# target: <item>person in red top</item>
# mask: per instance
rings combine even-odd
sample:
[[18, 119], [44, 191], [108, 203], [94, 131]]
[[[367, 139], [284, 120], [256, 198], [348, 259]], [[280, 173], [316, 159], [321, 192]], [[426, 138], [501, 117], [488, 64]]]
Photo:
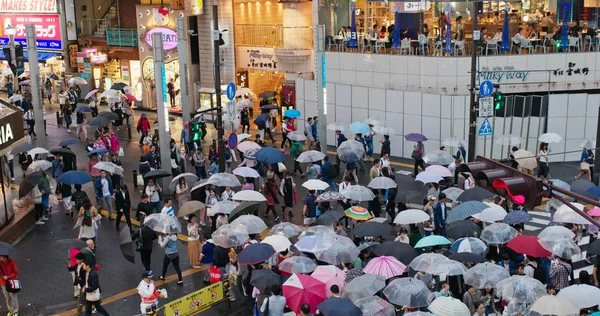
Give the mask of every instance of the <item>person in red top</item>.
[[148, 118], [147, 118], [145, 113], [142, 113], [142, 114], [137, 124], [137, 131], [141, 133], [141, 137], [139, 143], [141, 146], [143, 140], [148, 134], [148, 132], [150, 128], [150, 124]]
[[15, 262], [7, 256], [3, 255], [4, 256], [0, 256], [0, 284], [2, 287], [2, 292], [6, 299], [6, 304], [8, 311], [7, 316], [18, 316], [19, 305], [18, 300], [17, 293], [8, 292], [6, 287], [7, 283], [7, 280], [17, 280], [18, 274], [18, 268]]
[[[278, 268], [281, 263], [281, 262], [291, 257], [288, 250], [284, 250], [286, 251], [283, 251], [278, 254], [277, 262], [277, 266]], [[283, 280], [281, 281], [285, 282], [292, 274], [284, 271], [281, 271], [280, 269], [279, 273]]]
[[[283, 139], [280, 147], [283, 151], [286, 141], [288, 141], [287, 134], [291, 132], [295, 131], [294, 120], [295, 119], [284, 117], [285, 120], [282, 124], [282, 135]], [[289, 142], [291, 147], [291, 139]]]

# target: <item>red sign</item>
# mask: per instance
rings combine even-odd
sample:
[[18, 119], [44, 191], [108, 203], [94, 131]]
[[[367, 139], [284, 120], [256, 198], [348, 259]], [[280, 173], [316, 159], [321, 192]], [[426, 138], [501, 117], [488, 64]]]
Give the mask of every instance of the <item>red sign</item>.
[[0, 0], [0, 12], [8, 12], [13, 13], [17, 12], [40, 13], [56, 13], [57, 9], [56, 5], [57, 1], [55, 0]]
[[295, 82], [293, 81], [287, 81], [282, 83], [282, 105], [287, 106], [294, 106], [295, 108], [296, 103], [296, 99]]
[[[10, 25], [17, 28], [17, 32], [15, 36], [15, 41], [25, 47], [27, 46], [26, 39], [26, 24], [34, 24], [36, 29], [36, 35], [37, 47], [40, 49], [62, 49], [61, 33], [60, 28], [60, 16], [57, 14], [44, 15], [40, 14], [23, 14], [15, 15], [3, 13], [0, 13], [0, 18], [3, 26]], [[0, 45], [9, 45], [8, 35], [4, 34], [3, 30], [0, 30]]]

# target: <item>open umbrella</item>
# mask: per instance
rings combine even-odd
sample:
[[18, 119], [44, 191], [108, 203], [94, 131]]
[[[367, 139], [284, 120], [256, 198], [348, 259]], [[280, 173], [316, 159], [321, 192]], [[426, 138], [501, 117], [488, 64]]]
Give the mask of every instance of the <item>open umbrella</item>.
[[444, 255], [436, 253], [424, 253], [414, 258], [409, 264], [410, 267], [416, 271], [427, 271], [438, 262], [448, 260]]
[[374, 193], [369, 189], [363, 186], [357, 185], [349, 185], [344, 190], [340, 192], [344, 197], [348, 199], [353, 200], [360, 202], [365, 201], [370, 201], [374, 199], [375, 197]]
[[313, 162], [317, 162], [322, 160], [325, 156], [326, 155], [318, 151], [313, 150], [309, 150], [309, 151], [302, 152], [296, 159], [296, 161], [302, 163]]
[[455, 160], [449, 152], [440, 150], [435, 150], [427, 153], [423, 156], [423, 159], [425, 163], [432, 165], [440, 165], [445, 166], [449, 165], [453, 162], [455, 161]]
[[361, 159], [365, 153], [365, 150], [363, 144], [355, 140], [345, 140], [337, 149], [337, 154], [340, 159], [341, 160], [347, 163], [357, 162]]
[[101, 126], [105, 126], [109, 124], [110, 124], [111, 119], [109, 117], [105, 116], [99, 116], [92, 118], [88, 123], [88, 125], [96, 127]]
[[414, 278], [406, 277], [408, 278], [401, 278], [392, 280], [383, 291], [383, 293], [390, 303], [397, 305], [413, 308], [420, 307], [424, 307], [429, 305], [433, 297], [433, 295], [422, 281]]
[[585, 284], [575, 284], [562, 289], [560, 291], [556, 296], [562, 296], [570, 298], [578, 307], [583, 308], [589, 308], [600, 304], [600, 289], [597, 287]]
[[91, 176], [87, 173], [82, 171], [77, 170], [74, 170], [63, 173], [57, 180], [58, 182], [69, 185], [74, 185], [78, 184], [82, 185], [86, 183], [92, 182], [92, 180]]
[[427, 137], [421, 134], [417, 133], [411, 133], [407, 135], [405, 135], [405, 139], [408, 141], [413, 142], [420, 142], [427, 141], [428, 139]]
[[204, 203], [197, 201], [192, 200], [194, 201], [189, 201], [179, 207], [177, 214], [177, 217], [183, 217], [196, 212], [206, 207]]
[[34, 148], [34, 145], [31, 143], [25, 143], [23, 144], [18, 146], [12, 149], [11, 153], [15, 155], [25, 152], [27, 152]]
[[100, 161], [93, 166], [93, 168], [106, 171], [107, 172], [118, 175], [123, 176], [123, 171], [124, 171], [123, 167], [120, 166], [111, 162], [104, 161]]
[[294, 256], [284, 260], [280, 263], [278, 267], [280, 271], [291, 273], [309, 273], [315, 270], [317, 266], [311, 258], [298, 256]]
[[181, 233], [181, 225], [178, 220], [166, 214], [157, 213], [159, 214], [151, 214], [146, 216], [144, 220], [144, 225], [150, 228], [156, 232], [164, 234], [168, 234]]
[[351, 131], [355, 134], [366, 134], [370, 132], [372, 130], [371, 129], [367, 123], [361, 121], [357, 121], [352, 123], [349, 125], [350, 132]]
[[564, 141], [564, 137], [556, 133], [548, 132], [550, 133], [545, 133], [540, 135], [537, 139], [541, 142], [550, 143], [559, 143]]
[[254, 169], [253, 168], [245, 167], [239, 167], [233, 170], [233, 174], [239, 176], [246, 178], [256, 178], [260, 177], [259, 173]]
[[34, 161], [28, 166], [27, 171], [28, 173], [40, 171], [44, 171], [49, 169], [52, 167], [52, 163], [46, 160], [36, 160], [38, 161]]
[[425, 171], [421, 172], [416, 176], [415, 181], [419, 181], [425, 183], [423, 184], [432, 183], [439, 183], [439, 182], [444, 179], [438, 173], [430, 171]]
[[582, 179], [574, 181], [570, 184], [571, 190], [572, 192], [584, 195], [591, 198], [595, 198], [594, 195], [593, 195], [588, 192], [591, 188], [596, 187], [594, 184], [587, 180]]
[[412, 260], [418, 256], [418, 252], [414, 249], [408, 244], [397, 242], [391, 241], [387, 241], [375, 247], [374, 251], [376, 255], [383, 256], [391, 256], [397, 259], [401, 262], [406, 265], [410, 264]]
[[270, 91], [265, 91], [260, 93], [258, 96], [260, 98], [269, 98], [273, 97], [277, 95], [277, 92], [268, 90]]
[[536, 156], [532, 153], [528, 151], [521, 149], [519, 149], [513, 153], [514, 159], [519, 165], [519, 166], [523, 168], [532, 170], [536, 168], [537, 167], [537, 163]]
[[24, 178], [19, 187], [19, 198], [21, 198], [25, 196], [34, 189], [34, 187], [38, 185], [43, 176], [41, 171], [39, 171], [29, 174]]
[[262, 203], [263, 202], [248, 201], [250, 202], [243, 202], [235, 208], [233, 209], [229, 215], [229, 220], [232, 220], [238, 216], [246, 214], [249, 214], [257, 212], [258, 208]]
[[238, 144], [237, 149], [243, 153], [245, 153], [250, 150], [254, 149], [256, 150], [260, 150], [262, 147], [256, 143], [251, 141], [246, 141]]
[[93, 155], [99, 155], [101, 156], [107, 154], [109, 152], [108, 149], [104, 148], [99, 148], [101, 149], [96, 149], [89, 152], [87, 153], [88, 157], [91, 157]]
[[237, 256], [238, 261], [242, 264], [254, 265], [265, 261], [272, 257], [276, 252], [274, 248], [270, 244], [266, 243], [249, 243]]
[[77, 77], [73, 77], [68, 80], [69, 85], [73, 86], [76, 85], [82, 84], [87, 84], [87, 80], [83, 79], [85, 78]]
[[446, 167], [438, 165], [431, 165], [425, 169], [425, 171], [430, 172], [436, 173], [442, 177], [453, 177], [454, 175], [454, 173], [453, 173]]
[[21, 95], [17, 94], [13, 94], [12, 96], [8, 98], [8, 102], [11, 103], [18, 102], [24, 99], [23, 98]]
[[373, 131], [376, 133], [384, 135], [393, 135], [395, 134], [395, 130], [392, 127], [388, 126], [375, 126], [374, 128], [373, 126]]
[[575, 234], [569, 229], [563, 226], [549, 226], [545, 228], [538, 234], [538, 238], [541, 240], [549, 240], [556, 239], [567, 238], [571, 239], [575, 237]]
[[498, 221], [502, 221], [506, 217], [507, 213], [502, 207], [494, 203], [484, 202], [488, 207], [478, 214], [475, 214], [472, 216], [484, 222], [488, 222], [492, 223]]
[[217, 214], [229, 214], [241, 203], [230, 201], [224, 200], [226, 201], [219, 201], [209, 208], [207, 213], [209, 216], [213, 216]]
[[394, 305], [391, 304], [385, 300], [377, 296], [371, 296], [355, 300], [354, 304], [361, 309], [363, 315], [370, 316], [395, 316], [396, 314]]
[[326, 129], [329, 130], [334, 131], [338, 131], [342, 132], [345, 131], [345, 125], [338, 122], [328, 123]]
[[311, 307], [310, 313], [315, 313], [317, 305], [324, 301], [326, 298], [325, 284], [322, 282], [310, 276], [301, 274], [294, 274], [282, 285], [283, 295], [286, 299], [286, 303], [289, 308], [296, 313], [300, 313], [300, 305], [307, 302]]
[[329, 191], [321, 193], [318, 197], [317, 196], [316, 202], [320, 203], [321, 202], [331, 202], [340, 201], [346, 199], [341, 193], [334, 191]]
[[70, 155], [75, 156], [75, 153], [70, 149], [60, 147], [62, 148], [55, 148], [50, 150], [50, 153], [54, 155]]
[[366, 222], [356, 225], [352, 232], [355, 237], [364, 237], [369, 236], [374, 237], [387, 235], [391, 232], [391, 228], [389, 224], [380, 223], [376, 222]]
[[530, 304], [536, 301], [540, 297], [546, 294], [546, 286], [541, 282], [528, 276], [515, 275], [503, 280], [502, 280], [496, 284], [496, 291], [497, 295], [507, 301], [511, 301], [515, 298], [519, 298], [519, 302]]
[[386, 280], [383, 276], [370, 274], [363, 274], [365, 275], [358, 276], [349, 281], [345, 284], [344, 289], [342, 293], [342, 297], [345, 297], [355, 301], [362, 298], [369, 297], [375, 294], [385, 287]]
[[520, 254], [524, 254], [530, 256], [539, 258], [544, 257], [549, 257], [553, 254], [547, 250], [543, 248], [539, 241], [538, 237], [529, 235], [519, 235], [506, 244], [507, 247], [511, 249]]
[[163, 170], [157, 169], [159, 170], [152, 170], [148, 172], [144, 175], [144, 179], [146, 179], [155, 178], [155, 179], [167, 177], [171, 176], [171, 173]]
[[123, 256], [126, 260], [132, 263], [135, 263], [135, 252], [133, 247], [133, 243], [130, 230], [129, 227], [125, 226], [120, 231], [119, 235], [120, 245], [120, 249]]
[[[577, 213], [568, 206], [563, 204], [563, 205], [559, 207], [554, 215], [554, 221], [561, 223], [568, 223], [584, 225], [590, 224], [590, 222], [585, 218]], [[572, 203], [572, 205], [582, 211], [584, 210], [585, 206], [579, 203]]]
[[[346, 285], [354, 279], [361, 276], [365, 275], [363, 271], [362, 273], [362, 268], [352, 268], [346, 272], [346, 276], [345, 279]], [[385, 280], [382, 276], [381, 278], [384, 282]]]
[[84, 99], [84, 100], [88, 100], [89, 99], [97, 93], [100, 91], [98, 89], [94, 89], [87, 93]]
[[321, 180], [316, 179], [312, 179], [303, 183], [302, 186], [303, 187], [309, 190], [324, 190], [328, 188], [329, 186], [329, 184], [328, 183]]
[[543, 248], [549, 251], [556, 256], [561, 257], [566, 259], [570, 259], [574, 256], [581, 254], [581, 250], [574, 240], [570, 238], [555, 238], [550, 240], [546, 239], [542, 239], [538, 240], [538, 241]]
[[242, 142], [252, 136], [253, 135], [251, 135], [247, 133], [241, 133], [243, 134], [238, 134], [238, 140], [239, 144], [238, 144], [237, 148], [239, 151], [239, 146], [241, 143]]
[[317, 307], [322, 315], [327, 316], [362, 316], [363, 314], [361, 310], [348, 298], [334, 297], [330, 297], [318, 305]]
[[467, 252], [480, 254], [484, 253], [487, 249], [487, 245], [481, 240], [477, 238], [471, 237], [465, 237], [459, 239], [454, 242], [450, 248], [450, 252], [454, 253]]
[[51, 152], [46, 149], [41, 147], [37, 147], [28, 151], [28, 155], [32, 156], [32, 157], [38, 154], [47, 154]]
[[576, 315], [580, 313], [580, 308], [573, 300], [566, 296], [560, 296], [544, 295], [536, 300], [534, 304], [530, 306], [529, 311], [538, 313], [542, 315], [552, 315], [559, 316]]
[[428, 308], [434, 315], [439, 316], [471, 316], [469, 308], [461, 301], [457, 299], [450, 297], [441, 296], [432, 301]]
[[109, 111], [101, 111], [103, 112], [99, 112], [98, 115], [99, 116], [105, 117], [112, 121], [118, 120], [121, 118], [116, 113]]
[[342, 291], [345, 284], [345, 272], [333, 265], [319, 265], [311, 275], [311, 276], [325, 283], [326, 287], [326, 291], [327, 297], [331, 297], [332, 295], [330, 288], [333, 285], [337, 285], [340, 291]]
[[255, 98], [257, 97], [255, 93], [250, 89], [245, 87], [241, 87], [237, 89], [236, 88], [236, 92], [235, 97], [242, 96], [247, 95], [245, 94], [251, 95]]
[[467, 252], [463, 252], [461, 253], [454, 253], [449, 255], [448, 257], [449, 259], [461, 262], [468, 263], [480, 263], [488, 261], [481, 255]]
[[285, 159], [285, 154], [280, 150], [276, 148], [270, 147], [265, 147], [259, 150], [258, 150], [254, 156], [256, 160], [271, 164], [274, 163], [285, 162], [286, 158]]
[[458, 138], [448, 138], [442, 141], [442, 145], [452, 147], [465, 147], [467, 146], [467, 142], [465, 140]]
[[327, 236], [320, 239], [318, 244], [313, 253], [318, 260], [329, 263], [329, 264], [338, 265], [345, 263], [353, 262], [358, 256], [360, 252], [351, 239], [347, 237], [336, 235], [335, 237], [331, 236]]
[[64, 146], [68, 146], [79, 143], [80, 141], [78, 139], [72, 138], [68, 138], [63, 140], [59, 143], [59, 146], [64, 147]]
[[282, 223], [275, 224], [270, 230], [268, 234], [269, 236], [274, 235], [281, 235], [290, 238], [294, 237], [301, 233], [304, 229], [304, 228], [289, 222], [280, 222]]
[[378, 189], [382, 189], [384, 190], [397, 187], [397, 183], [392, 179], [388, 177], [376, 177], [371, 180], [367, 186], [369, 188]]
[[403, 224], [405, 225], [422, 223], [431, 219], [431, 218], [427, 213], [422, 210], [416, 209], [408, 209], [410, 210], [405, 210], [398, 213], [398, 214], [394, 219], [393, 224]]
[[480, 238], [490, 244], [498, 245], [507, 243], [518, 235], [518, 231], [512, 227], [506, 224], [502, 223], [493, 223], [482, 230]]
[[497, 265], [493, 263], [486, 262], [484, 263], [480, 263], [469, 269], [464, 276], [464, 281], [466, 284], [474, 286], [481, 289], [487, 286], [494, 286], [500, 281], [510, 277], [509, 271], [505, 268], [501, 266]]
[[285, 111], [283, 116], [286, 117], [294, 119], [300, 117], [301, 115], [300, 111], [299, 111], [295, 109], [290, 109]]
[[186, 183], [189, 184], [196, 183], [198, 179], [198, 178], [195, 174], [191, 173], [183, 173], [173, 177], [173, 178], [169, 185], [169, 189], [175, 191], [176, 187], [179, 183], [179, 179], [184, 178]]
[[526, 212], [528, 211], [511, 211], [504, 217], [503, 222], [504, 223], [511, 225], [516, 225], [524, 223], [526, 223], [532, 220], [531, 216]]
[[215, 185], [215, 186], [224, 187], [234, 187], [241, 186], [239, 179], [232, 174], [228, 173], [216, 173], [209, 177], [209, 181]]
[[321, 214], [317, 219], [316, 224], [318, 225], [331, 226], [336, 224], [339, 220], [345, 216], [346, 216], [344, 211], [336, 210], [330, 210]]
[[445, 223], [449, 224], [461, 220], [466, 219], [476, 214], [481, 213], [485, 209], [489, 207], [489, 206], [482, 202], [478, 201], [469, 201], [460, 204], [449, 211], [448, 216]]
[[230, 226], [239, 228], [245, 231], [249, 234], [259, 234], [268, 228], [267, 227], [263, 220], [259, 217], [254, 215], [241, 215], [230, 223]]
[[590, 140], [586, 139], [580, 145], [581, 148], [585, 148], [586, 149], [590, 148], [591, 149], [596, 147], [596, 142], [594, 140]]
[[31, 81], [29, 80], [22, 80], [24, 81], [20, 81], [19, 84], [21, 86], [27, 85], [30, 84]]
[[0, 256], [8, 256], [15, 255], [17, 252], [16, 248], [12, 245], [4, 242], [0, 242]]
[[600, 240], [596, 240], [590, 244], [587, 249], [587, 252], [591, 254], [593, 254], [600, 255]]
[[282, 235], [272, 235], [265, 237], [262, 241], [262, 243], [270, 244], [274, 249], [276, 252], [280, 252], [284, 251], [289, 250], [290, 246], [292, 245], [288, 238]]
[[488, 199], [492, 199], [494, 196], [494, 194], [482, 188], [478, 187], [474, 187], [474, 188], [466, 190], [460, 195], [457, 197], [456, 201], [464, 202], [471, 201], [480, 201]]
[[287, 138], [293, 141], [300, 142], [302, 142], [306, 140], [306, 137], [303, 132], [297, 131], [292, 131], [294, 132], [290, 132], [287, 134]]
[[120, 92], [114, 89], [109, 89], [101, 93], [100, 98], [106, 97], [107, 98], [113, 98], [118, 97], [119, 93]]
[[450, 276], [462, 275], [466, 273], [468, 269], [466, 266], [459, 261], [453, 260], [447, 259], [449, 260], [441, 261], [437, 262], [429, 268], [426, 272], [433, 275], [439, 275], [444, 274]]
[[303, 230], [298, 236], [298, 240], [300, 240], [304, 238], [305, 237], [314, 236], [321, 237], [332, 236], [336, 236], [336, 235], [331, 226], [317, 225], [315, 226], [311, 226]]
[[457, 239], [463, 237], [477, 237], [481, 235], [482, 229], [476, 224], [470, 220], [461, 220], [452, 223], [448, 225], [447, 233], [450, 238]]
[[522, 140], [520, 136], [521, 135], [508, 134], [497, 137], [495, 143], [499, 145], [510, 146], [517, 145], [521, 144]]
[[238, 226], [234, 226], [227, 224], [222, 226], [214, 232], [213, 232], [211, 236], [214, 244], [226, 248], [231, 248], [240, 246], [244, 244], [248, 240], [249, 236], [247, 232], [243, 229]]
[[360, 221], [365, 221], [370, 219], [373, 217], [370, 212], [366, 209], [362, 207], [358, 206], [353, 206], [345, 210], [345, 212], [346, 216], [355, 220]]
[[259, 270], [252, 270], [252, 276], [250, 282], [251, 285], [259, 289], [263, 293], [268, 293], [269, 289], [276, 285], [281, 286], [281, 277], [270, 269], [261, 269]]
[[403, 274], [407, 267], [397, 259], [391, 256], [379, 256], [370, 260], [367, 265], [363, 268], [363, 272], [367, 274], [374, 274], [383, 276], [385, 279], [389, 279], [393, 277], [398, 276]]
[[421, 248], [437, 246], [444, 245], [450, 245], [451, 243], [448, 239], [443, 236], [435, 235], [431, 235], [423, 238], [419, 240], [415, 246], [415, 248]]

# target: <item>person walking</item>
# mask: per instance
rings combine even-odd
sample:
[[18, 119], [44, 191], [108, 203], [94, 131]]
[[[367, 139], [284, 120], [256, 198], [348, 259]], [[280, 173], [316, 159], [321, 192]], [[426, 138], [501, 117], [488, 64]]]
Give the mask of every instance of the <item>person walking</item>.
[[72, 112], [71, 107], [69, 103], [70, 102], [65, 102], [65, 103], [61, 105], [61, 110], [65, 120], [65, 124], [67, 129], [67, 132], [70, 133], [70, 126], [72, 122], [72, 116], [71, 118]]
[[19, 271], [15, 261], [5, 254], [0, 257], [0, 285], [1, 285], [3, 294], [6, 300], [6, 306], [8, 311], [7, 316], [19, 316], [19, 305], [17, 292], [14, 292], [9, 285], [14, 281], [18, 282], [18, 275]]
[[[159, 194], [162, 190], [162, 189], [159, 185], [154, 182], [156, 181], [152, 178], [148, 179], [148, 183], [145, 189], [145, 194], [147, 195], [152, 206], [152, 210], [157, 213], [160, 212], [160, 194]], [[149, 215], [151, 214], [147, 214], [145, 215]]]
[[583, 148], [581, 155], [580, 162], [580, 170], [577, 176], [575, 176], [575, 180], [577, 180], [585, 174], [587, 174], [588, 178], [588, 179], [591, 183], [592, 179], [592, 175], [590, 174], [589, 159], [590, 157], [587, 149]]
[[206, 159], [204, 155], [203, 156], [202, 148], [199, 146], [193, 154], [192, 157], [191, 161], [193, 166], [194, 166], [196, 172], [196, 176], [200, 179], [203, 179], [207, 177], [205, 163], [206, 165]]
[[138, 133], [142, 133], [140, 138], [139, 143], [141, 145], [143, 144], [143, 140], [148, 136], [148, 133], [150, 129], [150, 123], [146, 115], [146, 113], [142, 113], [141, 116], [138, 121], [137, 125], [137, 129]]
[[187, 224], [188, 237], [187, 241], [188, 247], [188, 255], [191, 266], [195, 269], [201, 268], [200, 263], [200, 256], [202, 248], [202, 245], [200, 241], [200, 229], [198, 224], [196, 215], [191, 213], [188, 217], [188, 226]]
[[[539, 160], [538, 165], [537, 176], [543, 178], [548, 178], [550, 177], [548, 164], [548, 155], [549, 151], [547, 143], [542, 142], [540, 145], [538, 153], [538, 158]], [[594, 172], [590, 172], [591, 175]]]
[[287, 220], [290, 221], [293, 217], [292, 209], [295, 203], [295, 190], [296, 186], [293, 180], [293, 174], [288, 171], [284, 179], [280, 182], [280, 186], [279, 191], [280, 195], [283, 196], [282, 214], [285, 220], [285, 208], [291, 208], [288, 212], [288, 216]]
[[413, 152], [411, 157], [414, 159], [414, 172], [412, 176], [415, 177], [418, 173], [418, 167], [421, 167], [422, 170], [425, 170], [424, 161], [423, 162], [424, 148], [425, 150], [424, 145], [421, 141], [418, 141], [414, 146]]
[[337, 175], [336, 169], [335, 168], [329, 160], [329, 156], [325, 156], [322, 161], [321, 170], [322, 181], [323, 181], [329, 184], [332, 190], [337, 192], [337, 187], [335, 183], [335, 178]]
[[88, 261], [83, 263], [83, 268], [86, 272], [85, 299], [85, 316], [92, 316], [92, 306], [95, 308], [96, 312], [101, 314], [105, 316], [110, 316], [110, 314], [101, 306], [100, 295], [101, 290], [97, 273], [95, 270], [93, 265]]
[[240, 114], [240, 124], [242, 128], [242, 133], [243, 133], [246, 131], [248, 134], [250, 129], [249, 119], [250, 119], [249, 115], [248, 108], [243, 108]]
[[277, 186], [274, 178], [269, 178], [266, 182], [263, 187], [263, 191], [266, 199], [267, 208], [266, 208], [264, 216], [266, 219], [268, 216], [270, 210], [275, 217], [275, 222], [278, 222], [280, 218], [277, 214], [275, 207], [279, 202], [277, 195]]
[[76, 135], [78, 139], [81, 139], [80, 135], [83, 135], [83, 139], [86, 140], [88, 136], [87, 134], [86, 121], [85, 114], [82, 112], [76, 112], [76, 122], [77, 126], [76, 131]]
[[[466, 150], [464, 148], [462, 144], [460, 144], [456, 154], [453, 157], [455, 161], [455, 166], [457, 167], [461, 165], [463, 163], [467, 162], [466, 154]], [[460, 168], [455, 168], [454, 173], [454, 185], [456, 186], [458, 183], [458, 176], [459, 174], [458, 169]]]
[[282, 142], [280, 148], [280, 149], [284, 150], [284, 148], [286, 141], [290, 141], [290, 147], [292, 141], [287, 138], [288, 133], [295, 131], [294, 122], [293, 124], [293, 119], [286, 117], [283, 118], [282, 127]]
[[293, 172], [295, 175], [297, 171], [299, 171], [301, 177], [304, 177], [305, 175], [301, 167], [299, 162], [295, 160], [299, 157], [298, 156], [302, 153], [302, 143], [297, 141], [289, 140], [291, 144], [290, 147], [290, 153], [294, 162], [294, 168]]
[[158, 238], [157, 234], [149, 226], [144, 225], [132, 235], [132, 240], [136, 241], [139, 237], [139, 242], [136, 242], [136, 247], [139, 252], [141, 257], [141, 261], [144, 267], [145, 271], [151, 271], [151, 256], [153, 248], [153, 241]]
[[153, 281], [153, 275], [152, 271], [144, 271], [142, 274], [142, 279], [138, 285], [137, 290], [141, 298], [140, 309], [142, 315], [148, 314], [158, 309], [158, 298], [164, 298], [164, 294], [156, 289], [155, 285]]
[[90, 199], [83, 199], [82, 206], [78, 214], [78, 221], [81, 220], [79, 233], [78, 238], [82, 240], [86, 240], [90, 239], [94, 240], [96, 238], [96, 234], [98, 227], [95, 219], [97, 218], [98, 212], [96, 208], [92, 205]]
[[550, 273], [551, 282], [555, 287], [556, 291], [558, 292], [564, 288], [569, 286], [569, 277], [572, 272], [572, 268], [565, 258], [558, 257], [552, 265]]
[[433, 209], [434, 213], [434, 220], [435, 234], [440, 235], [447, 236], [447, 229], [446, 220], [448, 212], [446, 205], [446, 196], [443, 192], [438, 195], [438, 200], [435, 204]]
[[109, 137], [109, 143], [110, 147], [109, 149], [112, 155], [113, 154], [118, 154], [120, 147], [120, 143], [115, 132], [112, 132]]
[[304, 134], [308, 143], [308, 147], [309, 151], [313, 147], [315, 140], [313, 136], [312, 129], [312, 124], [313, 118], [311, 117], [309, 117], [306, 122], [304, 132]]
[[162, 269], [162, 273], [159, 278], [164, 281], [167, 270], [169, 263], [172, 263], [178, 277], [177, 285], [183, 285], [181, 270], [179, 264], [179, 253], [177, 248], [178, 242], [177, 234], [171, 234], [167, 235], [159, 235], [158, 240], [159, 245], [165, 249], [165, 255], [163, 261]]
[[165, 200], [165, 204], [162, 209], [160, 214], [164, 214], [168, 215], [173, 218], [176, 218], [175, 212], [173, 207], [172, 204], [172, 199], [170, 198], [166, 198]]
[[123, 184], [120, 189], [115, 195], [115, 204], [117, 213], [116, 218], [116, 229], [119, 230], [120, 223], [121, 221], [121, 217], [124, 216], [128, 227], [129, 227], [131, 234], [133, 232], [130, 215], [131, 207], [131, 202], [129, 192], [126, 184]]
[[180, 145], [184, 145], [185, 151], [188, 155], [192, 153], [193, 147], [193, 143], [191, 142], [189, 126], [189, 122], [185, 121], [183, 127], [181, 131], [180, 140]]
[[112, 201], [114, 194], [113, 187], [110, 178], [106, 177], [107, 173], [103, 169], [100, 173], [100, 177], [96, 179], [96, 183], [95, 183], [97, 194], [98, 199], [106, 208], [108, 212], [108, 216], [109, 220], [112, 220]]
[[35, 116], [34, 111], [32, 107], [31, 107], [24, 113], [23, 117], [27, 124], [29, 134], [33, 136], [35, 138], [37, 138], [37, 134], [35, 132], [35, 127], [34, 129], [35, 123]]
[[307, 227], [316, 222], [316, 213], [317, 205], [316, 198], [317, 198], [315, 190], [308, 190], [309, 196], [306, 198], [304, 207], [302, 212], [303, 220], [303, 224]]

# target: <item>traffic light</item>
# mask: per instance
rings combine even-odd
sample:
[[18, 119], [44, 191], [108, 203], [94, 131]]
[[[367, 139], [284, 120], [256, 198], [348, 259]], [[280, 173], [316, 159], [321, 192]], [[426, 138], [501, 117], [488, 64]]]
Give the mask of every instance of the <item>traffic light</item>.
[[543, 183], [541, 179], [528, 175], [501, 163], [478, 155], [474, 162], [463, 164], [458, 167], [458, 172], [470, 172], [476, 181], [476, 185], [512, 201], [518, 205], [522, 205], [529, 210], [541, 204], [544, 191]]
[[500, 92], [495, 92], [494, 95], [494, 106], [495, 110], [500, 110], [504, 107], [505, 103], [505, 96]]
[[190, 124], [190, 133], [192, 141], [198, 141], [202, 138], [201, 137], [200, 123], [196, 122], [192, 122], [194, 123]]

